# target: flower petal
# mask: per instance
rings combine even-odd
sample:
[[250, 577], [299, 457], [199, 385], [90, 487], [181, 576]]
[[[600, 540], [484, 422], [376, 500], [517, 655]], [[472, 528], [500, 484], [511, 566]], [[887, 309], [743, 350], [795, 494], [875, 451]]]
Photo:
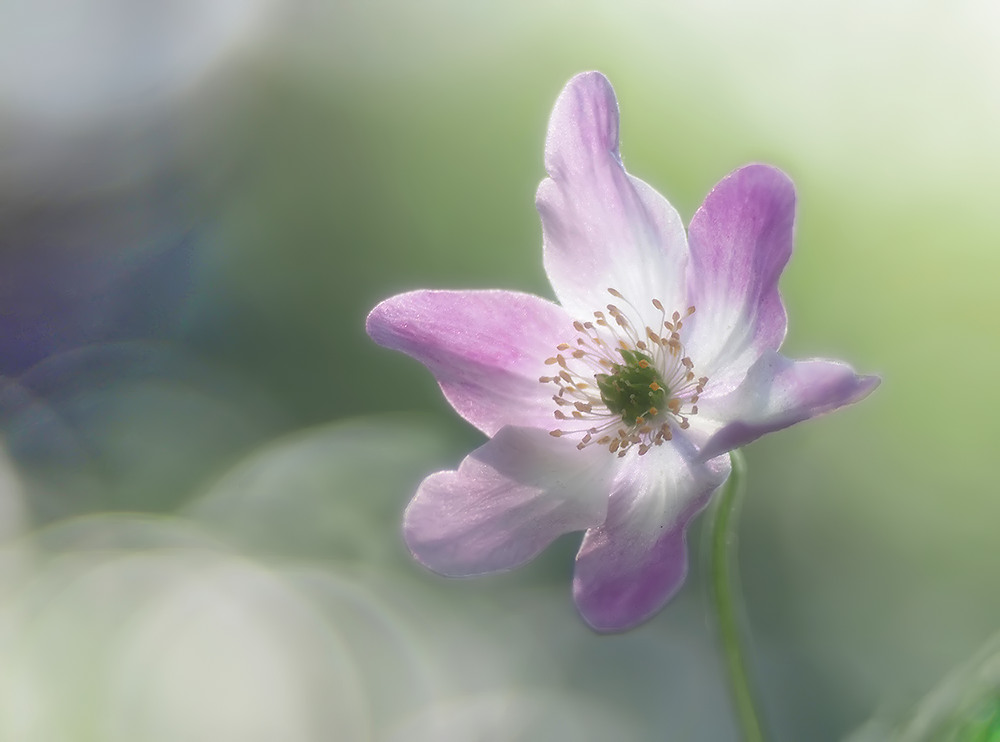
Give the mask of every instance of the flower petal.
[[416, 559], [433, 571], [449, 576], [468, 576], [514, 568], [533, 558], [559, 535], [597, 525], [604, 520], [613, 458], [603, 449], [589, 448], [579, 452], [571, 441], [555, 438], [537, 429], [506, 427], [464, 460], [457, 471], [436, 472], [425, 479], [407, 509], [404, 520], [404, 537]]
[[870, 394], [880, 383], [879, 376], [858, 376], [850, 366], [839, 362], [817, 359], [792, 361], [775, 352], [768, 352], [755, 363], [740, 386], [728, 395], [718, 400], [706, 400], [700, 405], [701, 413], [711, 418], [729, 420], [704, 444], [699, 459], [706, 460], [744, 445], [763, 435], [858, 401]]
[[505, 425], [552, 427], [554, 409], [549, 385], [539, 383], [539, 377], [550, 372], [543, 360], [555, 354], [557, 345], [573, 335], [572, 322], [560, 307], [535, 296], [508, 291], [417, 291], [395, 296], [376, 306], [368, 316], [366, 328], [370, 336], [379, 344], [408, 354], [424, 364], [433, 373], [446, 397], [460, 415], [489, 436]]
[[574, 581], [574, 598], [583, 617], [597, 631], [622, 631], [633, 627], [654, 615], [680, 588], [687, 573], [686, 528], [690, 520], [705, 507], [712, 494], [726, 478], [730, 469], [729, 457], [721, 457], [705, 464], [696, 462], [694, 445], [676, 434], [671, 444], [656, 448], [622, 469], [611, 493], [607, 518], [602, 525], [587, 532], [577, 557]]
[[712, 382], [705, 392], [709, 397], [730, 391], [765, 350], [778, 350], [786, 333], [786, 315], [778, 290], [779, 277], [791, 254], [795, 203], [794, 187], [789, 178], [777, 168], [754, 163], [732, 172], [715, 186], [693, 217], [689, 231], [691, 258], [688, 276], [688, 296], [697, 311], [686, 323], [685, 340], [688, 352], [699, 368], [709, 375]]
[[575, 318], [585, 319], [608, 303], [607, 288], [615, 288], [642, 309], [644, 321], [655, 327], [660, 314], [647, 304], [655, 297], [671, 308], [683, 298], [683, 279], [687, 258], [687, 245], [682, 221], [674, 208], [650, 186], [626, 173], [618, 152], [618, 107], [613, 88], [604, 76], [594, 71], [574, 77], [559, 96], [550, 119], [545, 155], [546, 168], [551, 177], [541, 183], [535, 200], [543, 225], [545, 269], [559, 300]]

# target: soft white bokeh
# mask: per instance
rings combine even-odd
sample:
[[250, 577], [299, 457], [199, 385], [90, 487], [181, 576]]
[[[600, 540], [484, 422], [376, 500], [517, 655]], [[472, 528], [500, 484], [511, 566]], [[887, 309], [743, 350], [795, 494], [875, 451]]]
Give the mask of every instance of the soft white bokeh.
[[[7, 0], [0, 5], [0, 159], [0, 191], [32, 193], [37, 190], [66, 195], [109, 185], [130, 183], [186, 154], [192, 134], [177, 117], [186, 105], [184, 98], [234, 56], [259, 44], [277, 0], [167, 0], [163, 2], [120, 0]], [[203, 131], [192, 135], [198, 141]]]
[[[103, 513], [63, 521], [24, 535], [0, 551], [0, 566], [15, 548], [31, 554], [0, 587], [0, 739], [36, 742], [58, 740], [228, 742], [364, 742], [374, 739], [620, 740], [639, 742], [660, 728], [719, 740], [732, 733], [724, 691], [699, 602], [689, 595], [674, 602], [669, 623], [617, 637], [596, 636], [577, 617], [567, 584], [499, 578], [471, 582], [440, 580], [414, 565], [402, 550], [394, 523], [421, 468], [448, 448], [438, 432], [410, 417], [382, 416], [306, 431], [253, 452], [188, 508], [191, 517]], [[397, 454], [375, 466], [367, 451], [375, 439]], [[324, 551], [321, 538], [345, 539], [345, 528], [355, 536]], [[278, 518], [285, 495], [290, 513]]]

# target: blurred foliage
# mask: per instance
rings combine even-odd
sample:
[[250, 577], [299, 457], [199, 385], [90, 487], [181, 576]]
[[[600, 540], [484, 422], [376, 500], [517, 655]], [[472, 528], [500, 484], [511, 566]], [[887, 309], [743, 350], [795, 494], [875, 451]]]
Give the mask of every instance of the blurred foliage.
[[851, 737], [849, 742], [875, 742], [880, 739], [895, 742], [994, 742], [1000, 738], [1000, 635], [995, 636], [969, 660], [952, 672], [918, 704], [895, 723], [883, 712]]

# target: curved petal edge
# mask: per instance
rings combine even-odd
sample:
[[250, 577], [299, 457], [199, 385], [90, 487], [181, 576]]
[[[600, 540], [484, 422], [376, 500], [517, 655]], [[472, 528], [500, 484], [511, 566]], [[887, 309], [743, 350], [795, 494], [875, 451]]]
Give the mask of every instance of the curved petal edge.
[[587, 532], [578, 555], [573, 585], [574, 599], [581, 614], [590, 627], [599, 632], [618, 632], [630, 629], [654, 616], [679, 590], [686, 576], [688, 564], [686, 530], [691, 520], [704, 508], [730, 471], [729, 457], [722, 457], [706, 463], [694, 461], [694, 447], [685, 441], [683, 452], [667, 447], [656, 449], [644, 458], [653, 460], [648, 468], [624, 468], [611, 493], [607, 519], [602, 525]]
[[[535, 202], [542, 220], [545, 270], [562, 305], [579, 318], [589, 318], [593, 311], [605, 308], [608, 288], [614, 288], [628, 297], [657, 298], [672, 307], [682, 301], [687, 251], [687, 240], [682, 220], [672, 205], [651, 187], [626, 172], [618, 152], [618, 103], [611, 85], [603, 75], [593, 72], [575, 76], [562, 91], [551, 115], [546, 143], [545, 162], [549, 177], [539, 185]], [[654, 325], [656, 316], [651, 307], [645, 309]]]
[[460, 415], [487, 435], [492, 435], [504, 425], [548, 427], [553, 421], [551, 393], [538, 379], [545, 371], [544, 361], [573, 330], [571, 321], [561, 307], [535, 296], [511, 291], [415, 291], [392, 297], [377, 305], [367, 317], [366, 331], [378, 344], [407, 354], [424, 364], [436, 378], [446, 398]]
[[790, 360], [773, 351], [761, 357], [751, 368], [742, 384], [727, 396], [706, 405], [706, 413], [731, 421], [723, 425], [706, 442], [699, 455], [699, 460], [707, 460], [747, 444], [759, 437], [861, 400], [869, 395], [882, 382], [878, 376], [857, 374], [848, 364], [821, 359]]
[[442, 575], [454, 577], [469, 576], [512, 569], [532, 559], [560, 535], [593, 527], [604, 520], [607, 508], [606, 451], [580, 452], [575, 446], [539, 430], [506, 427], [464, 459], [457, 471], [440, 471], [425, 478], [404, 515], [404, 538], [415, 558], [426, 567]]
[[698, 307], [692, 322], [693, 343], [690, 348], [711, 373], [726, 369], [726, 375], [742, 375], [766, 350], [777, 350], [785, 338], [787, 317], [778, 289], [779, 278], [792, 253], [796, 196], [793, 183], [785, 173], [772, 166], [754, 163], [731, 172], [715, 186], [692, 218], [689, 231], [691, 259], [687, 284], [691, 303]]

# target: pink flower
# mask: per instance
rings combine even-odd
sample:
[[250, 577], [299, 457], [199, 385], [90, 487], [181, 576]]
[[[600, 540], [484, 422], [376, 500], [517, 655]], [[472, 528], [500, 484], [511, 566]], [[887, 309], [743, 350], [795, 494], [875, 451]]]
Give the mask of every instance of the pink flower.
[[414, 291], [385, 300], [368, 315], [367, 330], [375, 342], [411, 355], [430, 369], [454, 410], [491, 438], [452, 471], [440, 471], [424, 479], [405, 514], [404, 537], [417, 560], [441, 575], [468, 576], [514, 568], [528, 561], [564, 532], [586, 530], [576, 561], [572, 593], [583, 618], [597, 631], [629, 629], [656, 613], [681, 586], [687, 569], [685, 528], [729, 475], [728, 452], [763, 435], [862, 399], [880, 383], [878, 377], [858, 376], [847, 364], [817, 359], [792, 361], [777, 353], [786, 333], [786, 315], [776, 284], [792, 250], [795, 190], [787, 176], [773, 167], [755, 164], [734, 171], [715, 186], [693, 218], [687, 236], [676, 210], [650, 186], [625, 172], [618, 153], [618, 105], [611, 84], [598, 72], [573, 77], [557, 100], [549, 125], [544, 162], [550, 177], [541, 182], [536, 201], [543, 228], [545, 268], [560, 304], [509, 291]]

